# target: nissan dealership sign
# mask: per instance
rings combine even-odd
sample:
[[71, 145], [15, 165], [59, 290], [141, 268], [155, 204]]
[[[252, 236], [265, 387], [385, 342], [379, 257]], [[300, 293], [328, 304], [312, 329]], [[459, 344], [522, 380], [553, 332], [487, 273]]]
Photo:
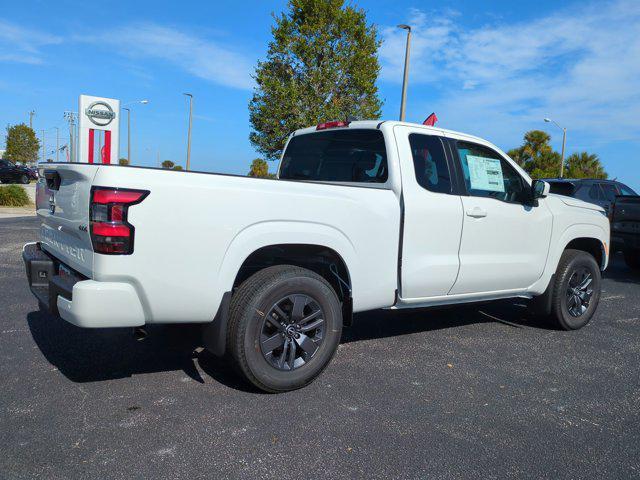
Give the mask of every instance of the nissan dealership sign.
[[88, 163], [117, 163], [119, 151], [119, 123], [120, 101], [116, 99], [81, 95], [79, 101], [79, 131], [78, 161]]
[[108, 103], [104, 101], [97, 101], [90, 104], [85, 110], [85, 114], [93, 124], [100, 126], [107, 126], [116, 118], [116, 114]]

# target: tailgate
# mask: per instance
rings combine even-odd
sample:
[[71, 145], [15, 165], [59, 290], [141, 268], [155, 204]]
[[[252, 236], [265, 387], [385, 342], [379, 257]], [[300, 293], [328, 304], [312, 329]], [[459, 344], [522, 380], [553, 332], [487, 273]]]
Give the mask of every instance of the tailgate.
[[93, 250], [89, 230], [89, 210], [91, 185], [99, 166], [87, 164], [49, 164], [39, 166], [39, 178], [36, 190], [36, 210], [41, 222], [40, 237], [42, 248], [72, 268], [86, 276], [91, 278], [93, 263]]
[[612, 232], [640, 235], [640, 196], [617, 196], [613, 205], [611, 217], [611, 224]]

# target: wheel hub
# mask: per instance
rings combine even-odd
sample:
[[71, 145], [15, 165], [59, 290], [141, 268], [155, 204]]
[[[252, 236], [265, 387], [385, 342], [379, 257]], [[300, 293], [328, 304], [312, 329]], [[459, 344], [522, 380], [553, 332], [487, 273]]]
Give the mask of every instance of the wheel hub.
[[317, 351], [323, 341], [325, 329], [325, 320], [324, 313], [318, 302], [308, 295], [304, 294], [292, 294], [275, 303], [264, 318], [260, 335], [260, 345], [263, 356], [270, 365], [279, 370], [292, 370], [300, 367], [309, 361]]
[[590, 270], [584, 267], [577, 269], [571, 274], [567, 288], [566, 299], [567, 310], [572, 317], [580, 317], [586, 312], [589, 307], [591, 298], [594, 290], [590, 287], [593, 281], [593, 276]]

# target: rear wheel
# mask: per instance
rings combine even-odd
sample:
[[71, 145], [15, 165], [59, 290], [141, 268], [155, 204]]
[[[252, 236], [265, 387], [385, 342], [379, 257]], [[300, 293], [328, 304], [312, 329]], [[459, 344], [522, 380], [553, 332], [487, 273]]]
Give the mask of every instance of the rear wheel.
[[299, 267], [284, 265], [266, 268], [256, 273], [242, 284], [234, 294], [231, 301], [227, 345], [235, 364], [247, 380], [257, 387], [268, 392], [283, 392], [303, 387], [315, 379], [329, 363], [338, 346], [342, 329], [341, 305], [333, 289], [322, 277], [311, 271]]
[[575, 330], [581, 328], [587, 324], [595, 313], [599, 302], [601, 290], [601, 275], [599, 266], [593, 256], [583, 251], [568, 249], [562, 255], [555, 277], [551, 302], [551, 318], [557, 326], [565, 330]]
[[635, 270], [640, 270], [640, 250], [634, 250], [628, 249], [623, 252], [624, 255], [625, 263], [631, 268]]
[[22, 174], [20, 178], [20, 182], [23, 184], [28, 184], [30, 180], [29, 181], [29, 177], [25, 174]]

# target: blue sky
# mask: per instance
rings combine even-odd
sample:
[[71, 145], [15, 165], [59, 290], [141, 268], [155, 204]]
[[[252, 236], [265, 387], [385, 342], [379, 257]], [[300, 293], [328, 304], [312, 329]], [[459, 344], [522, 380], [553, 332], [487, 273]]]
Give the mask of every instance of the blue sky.
[[[384, 118], [398, 118], [405, 34], [394, 26], [404, 22], [415, 26], [407, 119], [420, 122], [434, 110], [440, 119], [439, 126], [483, 136], [506, 150], [520, 144], [523, 133], [531, 128], [545, 129], [552, 135], [555, 148], [560, 149], [561, 132], [541, 120], [547, 115], [568, 128], [567, 153], [584, 150], [599, 154], [609, 174], [640, 190], [640, 161], [634, 153], [640, 149], [640, 1], [614, 0], [605, 2], [497, 1], [422, 2], [361, 0], [355, 3], [367, 11], [369, 21], [377, 25], [383, 44], [380, 53], [382, 71], [379, 82]], [[248, 140], [249, 126], [247, 106], [254, 85], [250, 76], [257, 61], [264, 58], [273, 20], [270, 13], [284, 10], [285, 1], [111, 2], [75, 2], [64, 1], [12, 2], [4, 4], [0, 16], [0, 125], [28, 121], [28, 112], [35, 108], [34, 129], [46, 129], [47, 145], [55, 144], [55, 125], [67, 133], [62, 111], [76, 110], [79, 93], [120, 98], [124, 103], [146, 98], [150, 104], [132, 106], [132, 163], [154, 166], [157, 156], [184, 164], [186, 151], [187, 103], [182, 91], [195, 94], [192, 169], [245, 174], [255, 154]], [[124, 130], [121, 143], [121, 157], [126, 153]]]

